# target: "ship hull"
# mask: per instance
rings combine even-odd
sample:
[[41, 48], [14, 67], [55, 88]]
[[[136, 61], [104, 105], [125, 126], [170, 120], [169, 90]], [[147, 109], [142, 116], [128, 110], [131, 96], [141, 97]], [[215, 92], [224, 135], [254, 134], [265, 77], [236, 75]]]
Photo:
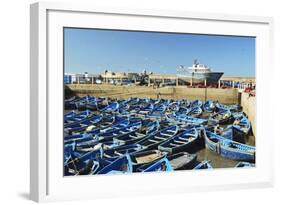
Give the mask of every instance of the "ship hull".
[[217, 83], [224, 73], [222, 72], [211, 72], [209, 73], [196, 73], [184, 75], [180, 76], [183, 77], [187, 77], [193, 80], [191, 81], [195, 83], [198, 82], [204, 82], [206, 79], [207, 83]]

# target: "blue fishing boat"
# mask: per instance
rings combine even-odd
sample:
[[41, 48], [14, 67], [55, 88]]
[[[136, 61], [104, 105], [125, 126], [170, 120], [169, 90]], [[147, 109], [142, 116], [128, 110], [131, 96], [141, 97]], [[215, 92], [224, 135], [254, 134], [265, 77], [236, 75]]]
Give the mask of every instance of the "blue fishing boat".
[[102, 129], [98, 132], [100, 133], [95, 134], [95, 136], [104, 140], [111, 140], [115, 137], [121, 136], [125, 134], [132, 133], [130, 132], [135, 131], [141, 128], [142, 124], [142, 122], [141, 121], [130, 123], [130, 121], [129, 120], [127, 125], [127, 122], [123, 121], [123, 124], [121, 121], [120, 123], [113, 126], [107, 129]]
[[180, 106], [177, 111], [173, 112], [176, 113], [174, 114], [178, 116], [181, 115], [186, 116], [190, 110], [190, 108], [182, 106]]
[[218, 112], [210, 116], [209, 121], [213, 121], [213, 124], [225, 124], [230, 123], [233, 119], [232, 114], [229, 110], [225, 109], [223, 109]]
[[89, 152], [97, 149], [95, 148], [101, 144], [102, 144], [103, 151], [104, 150], [111, 149], [117, 147], [121, 145], [120, 143], [111, 141], [105, 141], [105, 142], [100, 140], [92, 139], [90, 140], [76, 143], [76, 145], [75, 150], [81, 152]]
[[88, 126], [86, 130], [85, 130], [87, 134], [91, 134], [94, 135], [99, 133], [103, 130], [109, 129], [110, 128], [114, 128], [117, 126], [125, 126], [129, 124], [129, 119], [128, 117], [118, 118], [114, 115], [103, 115], [102, 120], [97, 124], [93, 124]]
[[161, 171], [165, 171], [170, 172], [168, 171], [173, 171], [173, 168], [169, 160], [165, 157], [164, 158], [157, 160], [147, 165], [142, 165], [144, 166], [139, 167], [137, 171], [140, 172], [150, 172]]
[[68, 160], [73, 152], [74, 152], [76, 147], [76, 143], [74, 142], [68, 144], [64, 144], [64, 162]]
[[229, 110], [228, 106], [220, 103], [217, 101], [215, 103], [215, 111], [218, 112], [226, 110]]
[[198, 118], [185, 115], [177, 115], [179, 116], [173, 115], [166, 115], [166, 119], [171, 122], [175, 124], [184, 124], [201, 125], [205, 125], [209, 122], [208, 121], [207, 119]]
[[255, 161], [255, 147], [237, 142], [230, 140], [209, 131], [205, 131], [205, 144], [208, 149], [215, 152], [224, 157], [225, 157], [236, 160], [245, 161]]
[[91, 175], [96, 173], [99, 168], [100, 167], [99, 162], [92, 160], [87, 160], [89, 161], [79, 163], [77, 162], [76, 161], [76, 165], [68, 165], [64, 167], [64, 175], [67, 176], [71, 176], [76, 175], [74, 176], [81, 175]]
[[142, 151], [144, 148], [144, 147], [138, 144], [130, 144], [128, 145], [122, 145], [118, 146], [108, 149], [104, 149], [103, 152], [103, 157], [109, 159], [117, 158], [125, 154], [130, 154]]
[[194, 107], [189, 109], [187, 113], [187, 115], [194, 117], [199, 117], [202, 113], [203, 112], [201, 108], [202, 107], [198, 107], [196, 106]]
[[87, 109], [88, 109], [92, 111], [97, 111], [102, 109], [108, 106], [108, 102], [109, 103], [107, 99], [103, 98], [93, 97], [95, 98], [88, 99], [88, 100], [86, 103], [85, 101], [83, 106]]
[[152, 103], [146, 103], [146, 105], [140, 108], [140, 109], [137, 113], [142, 115], [146, 115], [152, 112], [154, 108], [154, 104]]
[[140, 99], [138, 98], [132, 98], [134, 97], [130, 98], [126, 101], [126, 104], [131, 105], [129, 106], [134, 105], [135, 105], [139, 103]]
[[127, 105], [127, 107], [126, 107], [123, 106], [122, 110], [121, 108], [121, 113], [120, 110], [119, 108], [119, 113], [126, 114], [130, 115], [134, 115], [138, 112], [139, 112], [141, 108], [142, 107], [138, 104], [134, 105]]
[[143, 126], [140, 128], [139, 132], [143, 133], [147, 135], [154, 132], [160, 128], [160, 124], [158, 120], [153, 120], [148, 119], [141, 121], [143, 122]]
[[81, 100], [75, 103], [76, 105], [76, 109], [80, 111], [86, 110], [88, 108], [87, 105], [90, 104], [96, 104], [97, 100], [96, 102], [97, 99], [95, 97], [89, 96], [85, 96], [85, 98], [84, 98], [85, 100]]
[[203, 105], [203, 110], [208, 113], [211, 113], [215, 111], [216, 106], [214, 102], [210, 100], [206, 101]]
[[150, 111], [152, 112], [148, 114], [147, 117], [158, 118], [164, 117], [163, 116], [165, 112], [167, 107], [164, 103], [162, 104], [163, 103], [159, 103], [155, 105], [154, 106], [154, 107], [152, 111]]
[[248, 136], [248, 134], [251, 128], [251, 124], [248, 118], [242, 113], [239, 113], [234, 115], [234, 119], [233, 126], [234, 126], [238, 129], [244, 132], [246, 136], [247, 134]]
[[166, 152], [162, 152], [158, 150], [146, 150], [148, 151], [143, 151], [132, 153], [130, 155], [133, 167], [133, 171], [137, 171], [139, 167], [143, 166], [144, 165], [149, 164], [149, 165], [167, 156], [167, 154]]
[[70, 119], [74, 117], [77, 113], [73, 110], [64, 114], [64, 119], [65, 121], [63, 122], [67, 122], [67, 119]]
[[118, 110], [119, 108], [119, 103], [117, 102], [112, 102], [112, 103], [105, 107], [99, 110], [99, 111], [107, 113], [112, 112], [114, 112]]
[[[81, 121], [85, 119], [91, 115], [93, 113], [89, 110], [84, 110], [86, 111], [79, 112], [75, 113], [77, 112], [67, 113], [66, 116], [64, 118], [64, 123], [65, 125], [70, 124]], [[70, 115], [72, 116], [69, 116]]]
[[231, 112], [241, 112], [242, 108], [241, 105], [237, 104], [231, 105], [225, 105], [218, 102], [215, 102], [216, 111], [227, 110], [229, 110]]
[[65, 100], [64, 101], [64, 109], [69, 110], [77, 109], [76, 103], [79, 103], [77, 102], [82, 101], [86, 99], [84, 98], [85, 99], [81, 98], [77, 97], [78, 96], [74, 96]]
[[206, 127], [205, 125], [205, 129], [216, 134], [221, 136], [227, 139], [234, 141], [239, 142], [244, 144], [246, 142], [245, 133], [236, 127], [232, 125], [229, 125], [226, 127], [222, 125], [217, 124], [213, 126], [207, 125]]
[[190, 107], [202, 107], [203, 103], [201, 100], [195, 100], [191, 102]]
[[106, 115], [100, 116], [102, 115], [98, 116], [93, 116], [86, 119], [77, 124], [77, 123], [70, 125], [69, 125], [64, 129], [64, 133], [75, 136], [80, 136], [76, 134], [78, 134], [82, 133], [93, 137], [101, 132], [109, 131], [118, 129], [126, 127], [129, 123], [129, 121], [128, 117], [120, 117], [112, 115]]
[[[75, 151], [70, 153], [68, 157], [66, 157], [66, 161], [64, 163], [64, 170], [67, 176], [68, 175], [78, 175], [86, 168], [84, 167], [89, 167], [92, 162], [89, 161], [95, 161], [102, 157], [103, 153], [103, 150], [101, 144], [95, 148], [97, 149], [92, 151], [84, 153], [78, 152]], [[94, 169], [94, 167], [91, 167], [91, 169]]]
[[72, 102], [77, 99], [77, 96], [72, 96], [72, 97], [65, 99], [64, 102], [67, 103]]
[[124, 108], [124, 107], [120, 109], [119, 109], [118, 113], [121, 115], [126, 116], [134, 115], [129, 111], [128, 107], [130, 106], [128, 104], [126, 108]]
[[241, 130], [235, 126], [231, 125], [229, 126], [225, 129], [222, 130], [220, 134], [221, 136], [226, 138], [227, 139], [238, 142], [245, 144], [245, 133]]
[[147, 148], [145, 149], [154, 149], [158, 147], [161, 143], [171, 138], [177, 134], [178, 130], [178, 126], [174, 125], [167, 127], [163, 129], [162, 129], [156, 133], [148, 136], [142, 140], [137, 142], [139, 144], [145, 147]]
[[112, 148], [116, 146], [118, 146], [124, 144], [126, 144], [120, 141], [114, 141], [114, 137], [122, 136], [126, 134], [134, 132], [134, 131], [139, 129], [141, 126], [142, 125], [141, 122], [135, 122], [123, 127], [118, 127], [110, 128], [110, 130], [99, 130], [99, 133], [97, 133], [93, 136], [92, 140], [85, 141], [77, 144], [77, 147], [80, 149], [85, 150], [90, 150], [97, 144], [101, 142], [103, 143], [104, 147], [108, 148]]
[[179, 152], [181, 153], [171, 154], [173, 155], [168, 155], [167, 158], [169, 161], [174, 171], [175, 170], [181, 170], [190, 169], [194, 164], [196, 162], [197, 156], [196, 154], [190, 154], [186, 152]]
[[88, 110], [84, 110], [86, 111], [79, 112], [77, 113], [78, 112], [67, 113], [65, 117], [64, 115], [64, 127], [69, 127], [73, 125], [79, 124], [79, 123], [84, 121], [85, 120], [86, 120], [91, 117], [94, 116], [92, 112]]
[[154, 134], [158, 131], [159, 127], [159, 122], [157, 121], [153, 121], [143, 126], [137, 130], [123, 134], [123, 135], [116, 136], [114, 137], [114, 141], [117, 142], [121, 144], [132, 144], [137, 142], [140, 141], [146, 137]]
[[190, 151], [190, 150], [195, 148], [197, 143], [199, 139], [199, 134], [197, 130], [198, 129], [192, 128], [190, 129], [188, 129], [177, 135], [162, 143], [158, 146], [158, 149], [161, 151], [165, 151], [171, 153], [176, 153], [186, 151]]
[[85, 133], [81, 134], [77, 134], [69, 135], [64, 136], [64, 143], [65, 145], [75, 143], [73, 142], [78, 143], [89, 141], [94, 139], [93, 136]]
[[64, 133], [69, 134], [71, 134], [75, 132], [77, 133], [78, 132], [84, 131], [90, 126], [94, 126], [98, 123], [102, 121], [103, 117], [102, 115], [92, 115], [88, 117], [78, 121], [70, 123], [65, 123], [64, 126]]
[[117, 174], [132, 173], [133, 169], [132, 167], [132, 163], [129, 155], [128, 154], [124, 154], [126, 155], [121, 156], [108, 165], [103, 168], [99, 171], [98, 170], [97, 174]]
[[181, 107], [182, 106], [187, 108], [191, 107], [191, 102], [187, 100], [181, 99], [183, 100], [178, 100], [178, 101]]
[[110, 132], [116, 130], [125, 128], [130, 125], [131, 122], [129, 118], [125, 116], [124, 118], [119, 118], [118, 120], [116, 116], [112, 116], [112, 118], [108, 118], [108, 120], [106, 120], [98, 124], [93, 126], [89, 126], [86, 131], [86, 133], [94, 135], [97, 135], [103, 133]]
[[193, 168], [194, 170], [203, 169], [213, 169], [213, 167], [211, 165], [209, 160], [205, 160], [203, 161], [198, 164]]
[[179, 104], [180, 105], [181, 104], [177, 101], [174, 101], [172, 102], [167, 106], [166, 111], [167, 112], [169, 113], [178, 112], [180, 108]]
[[91, 101], [93, 102], [88, 102], [84, 104], [85, 109], [87, 109], [93, 111], [97, 111], [97, 110], [105, 107], [106, 106], [108, 105], [101, 105], [96, 101]]

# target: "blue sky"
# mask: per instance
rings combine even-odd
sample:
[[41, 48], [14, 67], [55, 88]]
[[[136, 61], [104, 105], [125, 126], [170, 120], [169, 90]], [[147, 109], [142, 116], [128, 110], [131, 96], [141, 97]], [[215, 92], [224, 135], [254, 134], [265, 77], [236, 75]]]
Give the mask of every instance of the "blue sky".
[[224, 72], [226, 76], [255, 76], [255, 38], [251, 37], [224, 36], [210, 35], [164, 33], [152, 32], [142, 32], [120, 31], [107, 30], [87, 29], [64, 28], [64, 42], [65, 72], [70, 73], [80, 73], [85, 72], [98, 74], [106, 70], [130, 72], [142, 72], [144, 69], [155, 73], [170, 74], [176, 74], [179, 65], [191, 66], [194, 59], [198, 59], [199, 62], [212, 68], [212, 71]]

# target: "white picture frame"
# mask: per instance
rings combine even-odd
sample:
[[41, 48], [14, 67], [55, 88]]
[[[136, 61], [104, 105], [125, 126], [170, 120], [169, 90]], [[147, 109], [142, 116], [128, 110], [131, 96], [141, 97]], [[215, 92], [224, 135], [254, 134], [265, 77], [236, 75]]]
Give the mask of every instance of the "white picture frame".
[[[273, 152], [271, 148], [273, 144], [273, 131], [266, 129], [270, 122], [271, 116], [264, 108], [271, 105], [269, 87], [270, 77], [273, 71], [269, 74], [263, 67], [272, 67], [273, 19], [269, 17], [246, 16], [176, 11], [165, 11], [112, 8], [98, 8], [93, 5], [62, 3], [44, 3], [31, 4], [30, 26], [30, 50], [31, 56], [30, 63], [31, 67], [30, 76], [30, 116], [31, 120], [30, 135], [30, 198], [35, 201], [71, 200], [76, 199], [90, 199], [119, 196], [148, 195], [154, 193], [178, 193], [190, 191], [216, 190], [240, 188], [263, 187], [273, 186]], [[111, 176], [73, 177], [63, 177], [62, 149], [62, 119], [63, 73], [62, 30], [64, 26], [71, 27], [102, 28], [132, 30], [182, 32], [206, 34], [241, 35], [257, 37], [256, 48], [257, 116], [257, 137], [256, 144], [257, 150], [256, 169], [216, 169], [212, 171], [184, 171], [169, 173], [160, 173], [138, 174]], [[73, 191], [70, 187], [80, 187]], [[181, 183], [185, 180], [189, 183]]]

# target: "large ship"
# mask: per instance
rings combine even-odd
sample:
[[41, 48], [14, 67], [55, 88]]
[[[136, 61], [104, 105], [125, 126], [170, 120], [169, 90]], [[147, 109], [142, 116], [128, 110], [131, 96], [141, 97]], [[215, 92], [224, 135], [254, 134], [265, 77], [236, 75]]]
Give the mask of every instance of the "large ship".
[[217, 83], [224, 73], [222, 72], [212, 72], [210, 68], [205, 65], [201, 64], [199, 64], [197, 60], [194, 60], [192, 67], [190, 67], [186, 68], [186, 67], [181, 65], [178, 70], [178, 76], [181, 77], [187, 77], [191, 79], [192, 79], [193, 82], [204, 82], [206, 79], [207, 83]]

